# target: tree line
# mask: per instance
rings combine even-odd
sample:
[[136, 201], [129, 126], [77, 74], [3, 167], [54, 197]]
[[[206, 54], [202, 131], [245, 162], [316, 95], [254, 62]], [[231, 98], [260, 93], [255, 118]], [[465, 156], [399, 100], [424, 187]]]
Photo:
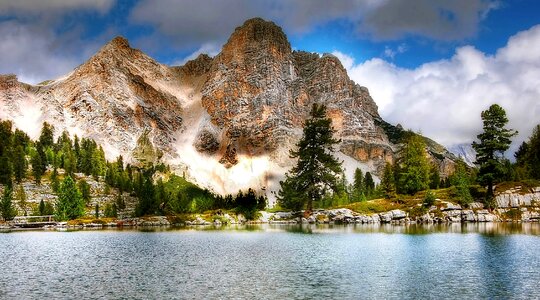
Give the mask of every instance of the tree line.
[[[511, 138], [518, 133], [505, 127], [508, 121], [504, 109], [496, 104], [482, 112], [483, 130], [472, 145], [477, 153], [476, 168], [470, 167], [460, 159], [456, 161], [453, 174], [447, 177], [441, 177], [438, 165], [430, 161], [425, 140], [422, 136], [410, 131], [405, 132], [394, 162], [387, 162], [380, 177], [380, 183], [376, 185], [370, 172], [363, 173], [359, 168], [355, 170], [353, 183], [348, 185], [341, 164], [333, 155], [334, 147], [340, 141], [333, 138], [335, 132], [331, 125], [331, 120], [326, 115], [326, 106], [314, 104], [309, 117], [305, 122], [302, 138], [290, 152], [290, 157], [297, 159], [296, 165], [287, 173], [284, 181], [280, 182], [281, 188], [278, 194], [278, 204], [282, 207], [297, 211], [304, 209], [311, 211], [316, 204], [324, 207], [342, 205], [348, 203], [382, 197], [390, 199], [395, 198], [398, 194], [413, 195], [421, 191], [426, 191], [426, 205], [431, 205], [435, 198], [429, 190], [450, 187], [453, 194], [463, 206], [470, 204], [474, 197], [482, 196], [488, 208], [493, 206], [493, 188], [496, 183], [515, 180], [540, 179], [540, 125], [536, 126], [530, 139], [522, 144], [515, 154], [516, 162], [512, 163], [503, 156], [511, 143]], [[482, 194], [472, 187], [475, 183], [485, 187], [486, 191]]]
[[[92, 139], [80, 138], [76, 134], [72, 139], [67, 131], [62, 132], [55, 141], [54, 136], [55, 129], [51, 124], [43, 123], [39, 138], [35, 141], [31, 140], [26, 133], [18, 129], [13, 130], [13, 124], [9, 121], [0, 121], [0, 182], [4, 187], [4, 192], [0, 201], [0, 213], [5, 220], [12, 219], [16, 214], [13, 203], [14, 195], [19, 201], [19, 207], [24, 209], [28, 205], [24, 189], [20, 183], [26, 179], [31, 180], [40, 185], [44, 176], [48, 177], [52, 190], [59, 197], [55, 203], [42, 201], [34, 211], [36, 215], [56, 214], [57, 220], [69, 220], [84, 216], [91, 197], [91, 187], [84, 178], [76, 180], [75, 173], [81, 173], [87, 176], [91, 176], [97, 181], [105, 181], [105, 193], [111, 193], [111, 187], [116, 189], [115, 201], [106, 204], [103, 209], [105, 217], [116, 217], [119, 211], [126, 209], [125, 197], [129, 195], [137, 199], [134, 216], [162, 214], [196, 213], [214, 209], [234, 209], [250, 217], [254, 217], [257, 211], [265, 208], [267, 200], [264, 196], [256, 195], [255, 190], [240, 191], [235, 195], [220, 196], [199, 187], [178, 176], [170, 174], [170, 167], [163, 164], [151, 165], [143, 168], [124, 163], [122, 155], [118, 156], [115, 161], [107, 161], [103, 148]], [[19, 184], [15, 196], [13, 192], [14, 183]], [[97, 205], [94, 209], [98, 218], [100, 209]], [[167, 175], [168, 179], [163, 181], [163, 175]]]

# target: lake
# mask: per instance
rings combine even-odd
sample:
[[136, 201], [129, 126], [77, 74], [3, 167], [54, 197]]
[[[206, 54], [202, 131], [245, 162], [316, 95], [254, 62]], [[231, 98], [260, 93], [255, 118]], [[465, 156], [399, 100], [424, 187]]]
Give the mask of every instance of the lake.
[[21, 231], [0, 234], [0, 261], [3, 269], [0, 278], [0, 299], [281, 299], [325, 299], [482, 298], [486, 299], [529, 298], [540, 298], [540, 224], [456, 224], [449, 225], [370, 226], [366, 225], [334, 226], [266, 225], [216, 228], [139, 230], [103, 230], [63, 232], [53, 231]]

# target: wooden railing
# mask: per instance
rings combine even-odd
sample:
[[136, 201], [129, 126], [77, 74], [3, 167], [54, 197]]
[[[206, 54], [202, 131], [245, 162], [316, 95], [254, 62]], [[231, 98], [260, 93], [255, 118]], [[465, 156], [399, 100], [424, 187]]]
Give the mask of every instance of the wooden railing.
[[31, 224], [44, 223], [54, 223], [55, 221], [55, 216], [53, 215], [46, 215], [44, 216], [18, 216], [13, 219], [13, 223], [18, 224], [26, 224], [33, 223]]

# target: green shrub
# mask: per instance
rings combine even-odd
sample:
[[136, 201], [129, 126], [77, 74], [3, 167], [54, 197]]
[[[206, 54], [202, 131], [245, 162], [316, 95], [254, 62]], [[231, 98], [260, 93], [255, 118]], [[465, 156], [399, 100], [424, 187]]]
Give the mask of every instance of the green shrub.
[[423, 205], [422, 205], [424, 208], [428, 208], [435, 204], [435, 200], [436, 200], [435, 196], [431, 190], [428, 190], [425, 195], [423, 202]]

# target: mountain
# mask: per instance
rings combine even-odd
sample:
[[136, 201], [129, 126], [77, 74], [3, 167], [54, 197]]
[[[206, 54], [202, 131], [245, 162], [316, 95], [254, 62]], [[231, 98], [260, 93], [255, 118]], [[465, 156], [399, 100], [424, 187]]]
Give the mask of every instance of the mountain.
[[471, 144], [458, 144], [449, 148], [449, 152], [450, 151], [455, 155], [463, 160], [466, 164], [470, 166], [474, 166], [474, 162], [476, 161], [476, 151], [473, 149]]
[[[14, 75], [0, 76], [0, 117], [14, 120], [15, 125], [37, 136], [43, 120], [52, 123], [59, 133], [65, 129], [72, 134], [92, 138], [102, 145], [110, 159], [122, 153], [124, 160], [136, 164], [145, 164], [159, 159], [170, 164], [172, 169], [201, 185], [223, 194], [253, 187], [267, 193], [271, 203], [284, 173], [295, 163], [289, 156], [289, 151], [301, 136], [303, 123], [313, 103], [325, 103], [341, 143], [337, 155], [343, 160], [349, 180], [357, 167], [378, 174], [386, 161], [393, 160], [404, 132], [400, 126], [393, 126], [382, 119], [368, 89], [352, 81], [338, 59], [333, 55], [293, 51], [282, 29], [274, 23], [257, 18], [247, 21], [235, 30], [218, 55], [213, 58], [203, 54], [182, 66], [171, 67], [159, 63], [140, 51], [130, 47], [128, 41], [120, 37], [113, 39], [86, 62], [64, 77], [33, 86], [18, 82]], [[454, 156], [432, 140], [427, 139], [431, 159], [439, 165], [442, 173], [447, 174], [452, 171]]]

